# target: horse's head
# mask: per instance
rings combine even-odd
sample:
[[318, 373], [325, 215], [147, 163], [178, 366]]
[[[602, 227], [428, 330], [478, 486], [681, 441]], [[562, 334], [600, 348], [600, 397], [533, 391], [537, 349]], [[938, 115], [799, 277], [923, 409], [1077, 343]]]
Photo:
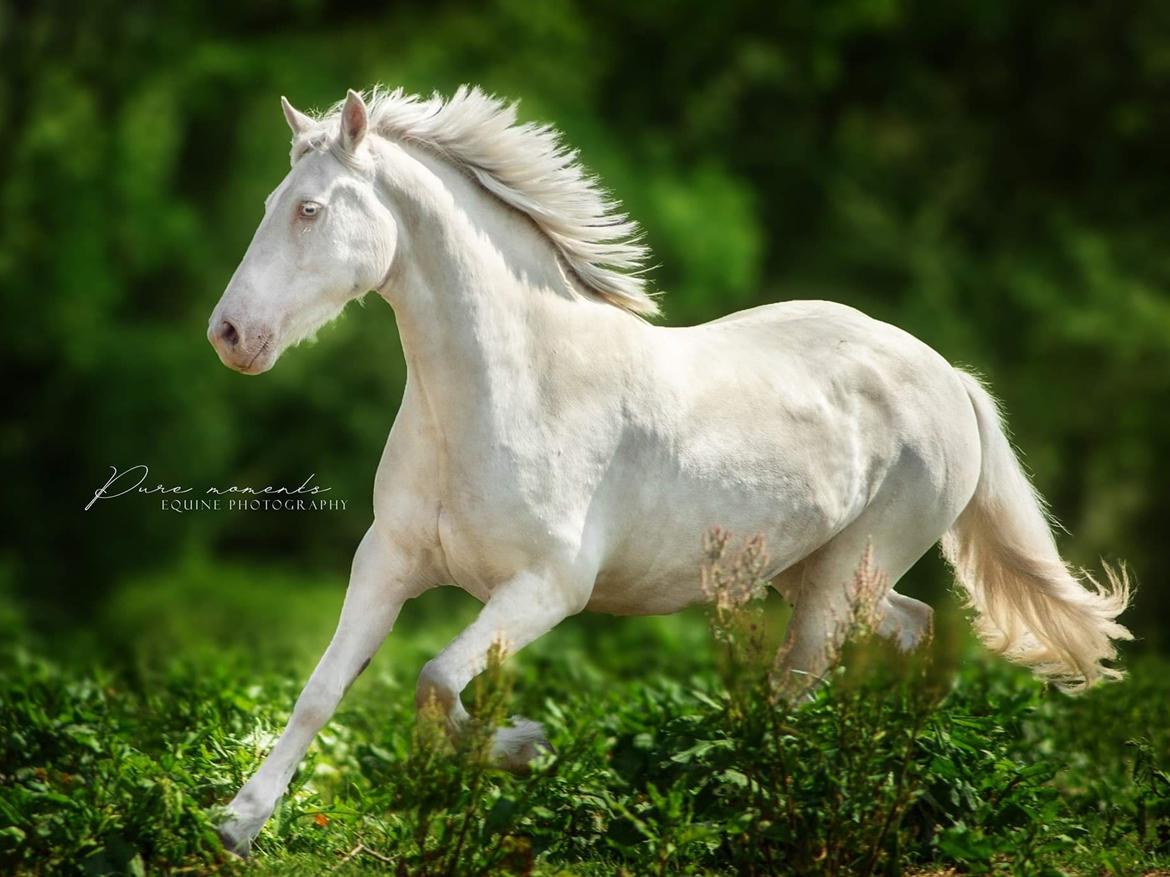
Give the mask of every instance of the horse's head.
[[338, 117], [339, 125], [325, 127], [281, 100], [294, 137], [293, 167], [265, 202], [265, 213], [251, 243], [209, 320], [208, 337], [224, 364], [248, 375], [269, 370], [285, 348], [307, 337], [337, 315], [348, 302], [381, 285], [388, 275], [395, 249], [396, 224], [388, 207], [377, 196], [371, 151], [366, 139], [369, 115], [362, 97], [351, 90]]

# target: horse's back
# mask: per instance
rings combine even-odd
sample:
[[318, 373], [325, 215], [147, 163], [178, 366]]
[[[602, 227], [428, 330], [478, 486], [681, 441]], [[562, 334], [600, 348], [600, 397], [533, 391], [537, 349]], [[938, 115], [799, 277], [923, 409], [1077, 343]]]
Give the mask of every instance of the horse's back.
[[851, 343], [876, 353], [933, 361], [934, 365], [948, 366], [943, 358], [924, 342], [894, 325], [884, 322], [848, 305], [824, 300], [795, 300], [763, 305], [733, 313], [709, 322], [681, 330], [696, 337], [706, 336], [729, 342], [739, 339], [752, 339], [760, 344], [759, 352], [770, 350], [782, 355], [796, 357], [804, 361], [825, 359], [841, 363], [845, 345]]
[[742, 311], [682, 331], [694, 361], [702, 361], [702, 371], [709, 373], [712, 365], [724, 361], [731, 384], [745, 385], [744, 373], [770, 376], [768, 393], [781, 405], [852, 405], [858, 408], [883, 409], [893, 425], [899, 424], [916, 434], [927, 425], [915, 416], [934, 420], [941, 407], [967, 409], [966, 393], [951, 364], [929, 345], [900, 328], [871, 317], [854, 308], [834, 302], [811, 300], [770, 304]]
[[789, 301], [750, 309], [680, 331], [681, 358], [691, 362], [696, 387], [704, 385], [725, 399], [735, 390], [762, 397], [752, 401], [753, 408], [769, 398], [774, 403], [755, 410], [794, 414], [806, 406], [827, 411], [843, 407], [858, 415], [864, 409], [913, 431], [926, 424], [915, 421], [916, 414], [933, 419], [940, 406], [968, 408], [965, 391], [953, 368], [937, 351], [904, 330], [871, 317], [851, 307], [828, 301]]

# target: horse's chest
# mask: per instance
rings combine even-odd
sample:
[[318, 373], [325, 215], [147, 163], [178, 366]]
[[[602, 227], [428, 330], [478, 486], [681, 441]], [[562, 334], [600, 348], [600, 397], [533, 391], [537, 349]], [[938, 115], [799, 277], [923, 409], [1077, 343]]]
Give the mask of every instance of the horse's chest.
[[482, 600], [486, 600], [496, 582], [505, 576], [508, 566], [502, 550], [464, 517], [441, 505], [438, 520], [438, 538], [445, 565], [454, 583]]
[[439, 539], [453, 575], [458, 567], [466, 576], [495, 581], [526, 568], [579, 541], [581, 526], [593, 487], [589, 469], [576, 454], [563, 452], [561, 443], [554, 441], [536, 442], [531, 435], [524, 441], [502, 437], [483, 443], [457, 444], [443, 460], [439, 507]]
[[456, 585], [484, 600], [495, 586], [530, 567], [549, 551], [551, 526], [541, 522], [532, 509], [514, 501], [483, 502], [465, 495], [439, 504], [438, 537], [446, 567]]

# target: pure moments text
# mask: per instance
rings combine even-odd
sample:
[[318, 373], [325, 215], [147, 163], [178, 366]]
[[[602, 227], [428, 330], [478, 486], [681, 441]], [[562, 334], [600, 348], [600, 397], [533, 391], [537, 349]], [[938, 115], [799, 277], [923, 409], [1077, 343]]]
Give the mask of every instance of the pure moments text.
[[196, 488], [182, 485], [146, 484], [151, 472], [146, 464], [139, 464], [123, 470], [111, 465], [111, 473], [107, 481], [97, 489], [83, 510], [90, 511], [98, 501], [108, 501], [131, 495], [159, 495], [161, 510], [181, 513], [192, 511], [346, 511], [346, 500], [317, 498], [333, 489], [313, 483], [317, 475], [313, 472], [299, 485], [294, 487], [269, 485], [258, 487], [232, 485], [207, 487], [202, 496], [188, 497]]

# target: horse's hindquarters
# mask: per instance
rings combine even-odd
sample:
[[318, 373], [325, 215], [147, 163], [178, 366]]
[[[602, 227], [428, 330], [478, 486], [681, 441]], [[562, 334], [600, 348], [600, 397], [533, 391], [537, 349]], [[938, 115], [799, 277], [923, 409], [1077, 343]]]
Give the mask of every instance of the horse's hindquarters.
[[935, 352], [907, 334], [844, 308], [816, 303], [762, 309], [709, 327], [667, 333], [660, 372], [646, 385], [647, 400], [630, 406], [629, 435], [602, 491], [593, 499], [607, 528], [609, 548], [588, 607], [623, 614], [671, 612], [702, 599], [699, 583], [703, 535], [717, 525], [743, 538], [763, 534], [770, 559], [769, 577], [809, 557], [864, 516], [874, 534], [913, 521], [914, 545], [896, 555], [919, 555], [941, 536], [970, 500], [979, 471], [978, 433], [966, 394], [953, 369]]

